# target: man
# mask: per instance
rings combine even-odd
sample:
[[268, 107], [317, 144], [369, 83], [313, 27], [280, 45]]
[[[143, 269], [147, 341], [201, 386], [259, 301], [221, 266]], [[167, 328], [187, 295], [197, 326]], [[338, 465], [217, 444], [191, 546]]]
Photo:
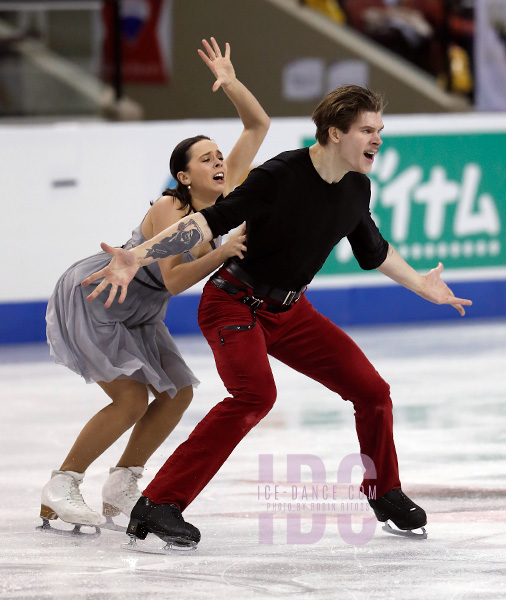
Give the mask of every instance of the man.
[[362, 87], [350, 85], [339, 88], [327, 95], [313, 112], [317, 142], [311, 147], [282, 153], [251, 172], [245, 183], [214, 205], [186, 218], [139, 247], [127, 252], [102, 245], [114, 258], [110, 266], [87, 279], [83, 284], [105, 277], [88, 299], [93, 299], [111, 283], [107, 305], [111, 304], [120, 286], [120, 302], [125, 298], [128, 283], [139, 266], [180, 252], [222, 234], [247, 221], [247, 251], [242, 259], [228, 261], [206, 284], [199, 309], [199, 324], [213, 351], [217, 367], [230, 396], [215, 406], [165, 463], [132, 511], [128, 532], [143, 539], [149, 531], [177, 544], [197, 544], [201, 533], [180, 515], [214, 476], [236, 445], [270, 411], [277, 393], [267, 357], [268, 353], [354, 403], [356, 424], [361, 453], [370, 457], [375, 469], [365, 470], [363, 484], [366, 493], [375, 489], [377, 495], [369, 500], [379, 521], [392, 520], [400, 530], [412, 530], [426, 525], [426, 513], [402, 493], [393, 438], [392, 407], [388, 386], [350, 338], [311, 306], [303, 292], [336, 244], [346, 235], [361, 268], [377, 270], [433, 303], [453, 305], [462, 314], [471, 301], [456, 298], [440, 277], [442, 264], [423, 276], [414, 271], [380, 234], [369, 213], [370, 183], [367, 177], [382, 142], [382, 97]]

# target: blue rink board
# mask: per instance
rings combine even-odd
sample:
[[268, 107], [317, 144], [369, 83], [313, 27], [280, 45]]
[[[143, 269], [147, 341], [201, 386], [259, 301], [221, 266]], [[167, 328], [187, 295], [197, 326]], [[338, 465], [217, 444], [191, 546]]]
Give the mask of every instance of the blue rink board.
[[[460, 318], [456, 310], [448, 306], [437, 306], [422, 299], [400, 286], [380, 286], [308, 290], [307, 297], [318, 310], [340, 326], [419, 322], [448, 320]], [[10, 344], [31, 343], [45, 341], [45, 319], [46, 301], [38, 302], [0, 303], [0, 344]], [[506, 317], [506, 280], [494, 281], [469, 281], [450, 284], [457, 297], [473, 299], [473, 306], [467, 309], [466, 319]], [[187, 294], [171, 298], [166, 322], [173, 335], [195, 334], [199, 332], [197, 320], [197, 311], [200, 295]]]

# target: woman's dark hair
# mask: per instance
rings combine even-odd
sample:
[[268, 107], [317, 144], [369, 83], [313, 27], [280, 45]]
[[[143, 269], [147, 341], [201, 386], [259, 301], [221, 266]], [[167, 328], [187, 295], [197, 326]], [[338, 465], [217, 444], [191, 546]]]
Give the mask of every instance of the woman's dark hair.
[[191, 149], [194, 144], [202, 140], [210, 140], [210, 138], [204, 135], [199, 135], [182, 140], [173, 150], [170, 160], [170, 171], [172, 176], [177, 182], [176, 188], [168, 188], [163, 192], [162, 196], [174, 196], [180, 201], [182, 208], [186, 210], [186, 214], [190, 214], [194, 209], [191, 200], [191, 194], [187, 186], [183, 185], [177, 178], [178, 172], [187, 170], [189, 162], [191, 158]]

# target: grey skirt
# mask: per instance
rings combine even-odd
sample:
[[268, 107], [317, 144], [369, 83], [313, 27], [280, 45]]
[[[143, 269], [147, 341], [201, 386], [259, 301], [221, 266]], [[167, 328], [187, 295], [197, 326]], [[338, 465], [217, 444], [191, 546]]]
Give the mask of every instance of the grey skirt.
[[[87, 383], [127, 378], [136, 380], [152, 386], [159, 392], [167, 392], [173, 397], [182, 387], [196, 386], [200, 383], [184, 360], [163, 321], [171, 294], [165, 289], [157, 290], [134, 281], [129, 285], [127, 297], [123, 304], [118, 304], [117, 299], [109, 309], [104, 307], [107, 291], [92, 302], [86, 300], [94, 286], [82, 287], [80, 282], [89, 275], [107, 265], [111, 257], [105, 253], [99, 253], [74, 264], [61, 276], [49, 301], [46, 316], [46, 332], [51, 354], [57, 363], [64, 365], [84, 378]], [[161, 275], [157, 264], [149, 266], [160, 279]], [[153, 285], [149, 278], [145, 276], [145, 283]], [[137, 276], [143, 278], [142, 269]]]

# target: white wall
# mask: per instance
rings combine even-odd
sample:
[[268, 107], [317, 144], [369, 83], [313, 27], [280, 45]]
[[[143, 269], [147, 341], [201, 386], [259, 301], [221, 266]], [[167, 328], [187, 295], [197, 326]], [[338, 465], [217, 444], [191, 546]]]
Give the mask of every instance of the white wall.
[[[126, 124], [80, 123], [50, 125], [4, 126], [0, 128], [0, 221], [3, 226], [3, 243], [6, 250], [0, 285], [0, 302], [6, 302], [47, 299], [59, 275], [76, 260], [100, 250], [99, 243], [104, 240], [113, 245], [120, 245], [127, 241], [133, 228], [139, 224], [149, 207], [149, 201], [158, 197], [169, 179], [169, 159], [173, 148], [183, 138], [202, 133], [216, 140], [226, 155], [242, 130], [238, 120], [215, 120]], [[256, 163], [262, 162], [279, 151], [299, 145], [301, 121], [297, 119], [296, 128], [290, 119], [280, 124], [269, 133], [269, 141], [258, 155]], [[68, 187], [52, 187], [55, 180], [74, 180], [76, 185]], [[311, 122], [307, 120], [307, 135], [314, 133]]]
[[[158, 197], [169, 179], [169, 159], [173, 148], [183, 138], [202, 133], [217, 141], [222, 151], [227, 154], [240, 133], [241, 125], [238, 120], [157, 122], [128, 124], [80, 123], [46, 125], [0, 126], [0, 221], [3, 227], [2, 240], [5, 249], [0, 281], [0, 302], [47, 300], [60, 274], [76, 260], [99, 250], [99, 243], [104, 240], [113, 245], [120, 245], [128, 239], [133, 228], [139, 224], [149, 207], [149, 201]], [[386, 136], [389, 132], [400, 135], [418, 132], [467, 131], [506, 131], [506, 117], [502, 115], [480, 116], [431, 115], [418, 117], [384, 117]], [[258, 164], [284, 150], [300, 147], [305, 139], [314, 136], [314, 126], [309, 118], [274, 119], [266, 140], [254, 163]], [[53, 188], [53, 181], [72, 180], [75, 186]]]

